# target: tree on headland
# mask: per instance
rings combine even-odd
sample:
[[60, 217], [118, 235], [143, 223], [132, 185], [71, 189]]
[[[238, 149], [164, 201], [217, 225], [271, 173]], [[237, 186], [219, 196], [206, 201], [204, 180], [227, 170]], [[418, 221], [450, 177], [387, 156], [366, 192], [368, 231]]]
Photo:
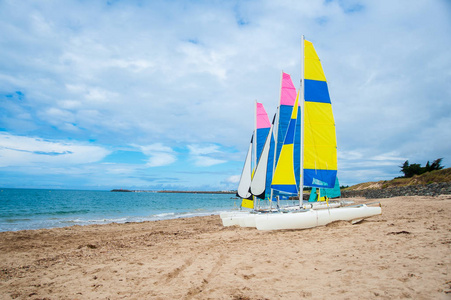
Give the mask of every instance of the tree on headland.
[[443, 158], [440, 158], [435, 160], [431, 165], [429, 161], [428, 160], [425, 167], [423, 167], [419, 164], [409, 164], [409, 160], [406, 160], [402, 166], [400, 166], [401, 170], [400, 172], [404, 173], [404, 177], [407, 178], [413, 177], [415, 175], [419, 175], [428, 172], [436, 170], [440, 170], [444, 168], [445, 167], [441, 165]]

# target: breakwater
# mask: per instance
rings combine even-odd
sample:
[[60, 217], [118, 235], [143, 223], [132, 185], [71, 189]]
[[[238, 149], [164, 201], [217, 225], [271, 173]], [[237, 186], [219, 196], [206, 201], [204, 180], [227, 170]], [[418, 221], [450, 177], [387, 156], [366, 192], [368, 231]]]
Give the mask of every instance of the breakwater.
[[348, 190], [341, 191], [341, 198], [364, 197], [369, 199], [386, 198], [401, 196], [437, 196], [443, 194], [451, 194], [451, 182], [443, 182], [441, 183], [433, 183], [425, 185], [415, 185], [407, 186], [376, 189], [351, 190], [347, 191]]

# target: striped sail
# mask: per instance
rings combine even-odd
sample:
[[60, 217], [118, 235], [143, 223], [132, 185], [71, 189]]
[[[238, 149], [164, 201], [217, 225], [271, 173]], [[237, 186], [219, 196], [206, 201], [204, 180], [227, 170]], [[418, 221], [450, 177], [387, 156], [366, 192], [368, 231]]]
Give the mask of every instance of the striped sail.
[[256, 159], [258, 160], [260, 156], [268, 134], [270, 130], [271, 124], [268, 118], [268, 116], [264, 107], [262, 103], [260, 103], [256, 102], [256, 132], [257, 130], [256, 139], [257, 143], [256, 144]]
[[[274, 168], [277, 163], [287, 131], [296, 98], [296, 89], [289, 74], [282, 72], [280, 99], [278, 110], [278, 121], [275, 127], [274, 132], [277, 147], [274, 159], [275, 163]], [[294, 166], [297, 184], [299, 185], [300, 173], [300, 124], [301, 126], [300, 117], [299, 113], [296, 125], [296, 131], [294, 143], [295, 144], [294, 153]], [[275, 189], [273, 197], [280, 196], [284, 199], [285, 195], [280, 195]], [[270, 183], [271, 179], [267, 182]]]
[[290, 75], [286, 73], [282, 73], [281, 91], [280, 98], [279, 115], [279, 119], [277, 131], [277, 142], [276, 163], [281, 151], [284, 140], [290, 120], [293, 108], [296, 98], [296, 89], [294, 86]]
[[298, 190], [296, 182], [294, 167], [294, 144], [298, 111], [298, 103], [299, 93], [295, 101], [291, 116], [286, 133], [284, 141], [282, 146], [277, 164], [272, 181], [271, 188], [281, 192], [293, 194], [297, 194]]
[[[266, 195], [270, 193], [270, 182], [266, 181], [272, 177], [272, 169], [274, 157], [274, 142], [272, 136], [272, 130], [270, 130], [273, 125], [269, 121], [269, 119], [265, 109], [262, 103], [257, 102], [256, 119], [256, 130], [257, 134], [256, 153], [256, 164], [254, 168], [253, 182], [261, 182], [257, 185], [264, 185], [264, 191], [255, 196], [262, 199], [265, 199]], [[267, 170], [266, 174], [266, 178], [261, 178], [261, 176], [257, 176], [260, 178], [255, 178], [256, 170], [260, 164], [260, 169], [264, 163]], [[269, 137], [269, 142], [272, 148], [270, 148], [268, 153], [264, 153], [265, 149], [264, 148], [268, 140]], [[252, 194], [252, 187], [251, 192]]]
[[337, 171], [337, 150], [335, 124], [326, 79], [318, 56], [311, 42], [305, 40], [304, 45], [304, 132], [304, 160], [303, 164], [304, 172], [304, 185], [307, 186], [323, 188], [333, 188], [335, 183]]

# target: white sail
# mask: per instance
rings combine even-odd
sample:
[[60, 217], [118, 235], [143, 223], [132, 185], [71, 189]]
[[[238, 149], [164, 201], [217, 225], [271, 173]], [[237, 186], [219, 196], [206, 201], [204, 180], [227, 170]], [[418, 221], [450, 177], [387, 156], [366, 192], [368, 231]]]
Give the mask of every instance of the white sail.
[[265, 194], [268, 164], [268, 160], [270, 151], [270, 147], [272, 138], [272, 134], [274, 126], [274, 121], [270, 128], [270, 130], [267, 136], [263, 149], [253, 176], [252, 181], [250, 187], [251, 194], [264, 200]]
[[240, 180], [237, 192], [237, 196], [244, 199], [248, 198], [252, 195], [251, 194], [249, 190], [252, 178], [252, 171], [251, 160], [252, 156], [253, 140], [253, 135], [251, 139], [251, 140], [246, 157], [245, 163], [242, 171]]

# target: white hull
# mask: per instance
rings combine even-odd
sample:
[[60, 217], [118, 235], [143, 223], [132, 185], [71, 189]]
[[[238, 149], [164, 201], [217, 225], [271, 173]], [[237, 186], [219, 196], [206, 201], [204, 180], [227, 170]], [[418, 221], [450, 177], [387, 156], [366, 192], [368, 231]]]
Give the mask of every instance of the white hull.
[[256, 226], [255, 219], [258, 214], [259, 216], [259, 213], [243, 211], [244, 212], [229, 212], [221, 213], [220, 216], [224, 227], [233, 226], [247, 227], [251, 227], [255, 228]]
[[228, 226], [232, 226], [236, 225], [240, 226], [240, 223], [245, 222], [242, 220], [246, 215], [250, 215], [248, 211], [236, 211], [234, 212], [224, 212], [220, 213], [221, 221], [222, 219], [223, 226], [227, 227]]
[[[239, 211], [230, 211], [226, 212], [221, 212], [220, 215], [224, 227], [230, 226], [251, 227], [256, 227], [256, 217], [261, 214], [261, 212]], [[351, 201], [330, 201], [328, 205], [326, 202], [320, 202], [304, 203], [303, 206], [304, 209], [312, 209], [314, 210], [340, 207], [344, 205], [354, 203]], [[284, 210], [298, 211], [300, 206], [294, 206], [292, 207], [285, 207]], [[264, 212], [264, 214], [268, 214], [268, 212]]]
[[342, 201], [333, 200], [328, 203], [326, 201], [310, 202], [304, 202], [303, 204], [303, 208], [306, 209], [320, 209], [331, 208], [335, 208], [347, 205], [354, 203], [353, 201], [341, 200]]
[[329, 209], [315, 210], [296, 211], [285, 213], [280, 213], [260, 214], [255, 218], [256, 228], [259, 230], [271, 230], [294, 229], [306, 229], [326, 225], [335, 221], [346, 221], [359, 220], [381, 214], [381, 207], [370, 207], [364, 204], [359, 206], [342, 207]]
[[251, 227], [255, 228], [256, 226], [256, 222], [255, 220], [259, 213], [249, 213], [249, 214], [245, 216], [242, 218], [242, 222], [240, 222], [240, 226], [243, 227]]

